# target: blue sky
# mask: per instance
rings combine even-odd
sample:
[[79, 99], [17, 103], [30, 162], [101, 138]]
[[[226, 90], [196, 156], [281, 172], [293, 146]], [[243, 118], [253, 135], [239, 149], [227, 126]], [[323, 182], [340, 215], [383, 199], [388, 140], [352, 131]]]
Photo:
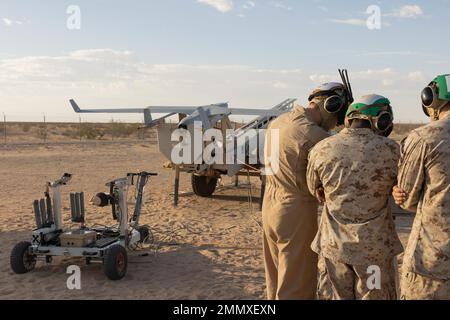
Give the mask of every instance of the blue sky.
[[[416, 1], [258, 0], [176, 0], [124, 1], [88, 0], [80, 1], [42, 0], [5, 0], [0, 3], [0, 108], [11, 120], [39, 120], [44, 112], [51, 121], [73, 121], [77, 119], [66, 101], [72, 97], [85, 107], [132, 107], [156, 104], [204, 104], [225, 101], [236, 107], [269, 107], [288, 97], [298, 98], [303, 105], [309, 92], [316, 84], [337, 79], [337, 68], [348, 67], [356, 96], [375, 92], [391, 98], [398, 121], [427, 121], [421, 114], [419, 96], [421, 90], [436, 74], [449, 73], [450, 42], [446, 39], [450, 31], [449, 0]], [[375, 4], [381, 9], [381, 30], [368, 30], [366, 8]], [[81, 11], [80, 30], [69, 30], [65, 24], [70, 15], [65, 12], [70, 5], [77, 5]], [[102, 118], [90, 116], [88, 120], [98, 120]]]

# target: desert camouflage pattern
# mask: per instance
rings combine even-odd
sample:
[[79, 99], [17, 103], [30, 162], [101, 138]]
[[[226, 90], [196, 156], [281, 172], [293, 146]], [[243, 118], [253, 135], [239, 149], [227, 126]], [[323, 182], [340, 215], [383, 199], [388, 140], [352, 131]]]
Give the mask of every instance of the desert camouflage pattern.
[[370, 265], [362, 265], [356, 266], [334, 261], [320, 256], [319, 261], [319, 279], [317, 296], [319, 300], [397, 300], [396, 281], [396, 262], [392, 259], [378, 266], [380, 271], [380, 288], [369, 287], [367, 283], [373, 283], [372, 279], [368, 279], [374, 274], [372, 272], [368, 272]]
[[310, 192], [315, 195], [316, 188], [323, 186], [326, 200], [322, 214], [318, 232], [311, 246], [315, 252], [331, 260], [354, 266], [382, 265], [404, 250], [397, 235], [388, 201], [392, 188], [396, 184], [397, 168], [399, 157], [399, 147], [395, 142], [387, 138], [377, 135], [370, 129], [363, 128], [359, 129], [345, 128], [338, 134], [322, 141], [315, 146], [310, 153], [307, 171], [307, 181]]
[[408, 199], [402, 206], [405, 210], [417, 211], [404, 257], [405, 271], [415, 273], [436, 280], [450, 280], [450, 113], [442, 119], [415, 130], [402, 142], [398, 179], [399, 186], [408, 193]]
[[[266, 177], [266, 189], [262, 209], [264, 236], [264, 255], [266, 275], [267, 293], [268, 299], [280, 299], [284, 300], [299, 299], [312, 299], [316, 298], [317, 276], [317, 255], [311, 250], [310, 245], [317, 231], [317, 218], [318, 202], [308, 191], [306, 180], [306, 169], [309, 150], [317, 143], [330, 135], [307, 117], [303, 107], [297, 106], [291, 112], [280, 116], [270, 124], [269, 129], [279, 129], [279, 170], [275, 175]], [[271, 139], [266, 139], [266, 148], [269, 155], [271, 150]], [[266, 161], [266, 166], [271, 164]]]
[[450, 280], [434, 280], [430, 278], [423, 276], [413, 272], [408, 272], [403, 272], [400, 287], [401, 285], [401, 300], [450, 300]]

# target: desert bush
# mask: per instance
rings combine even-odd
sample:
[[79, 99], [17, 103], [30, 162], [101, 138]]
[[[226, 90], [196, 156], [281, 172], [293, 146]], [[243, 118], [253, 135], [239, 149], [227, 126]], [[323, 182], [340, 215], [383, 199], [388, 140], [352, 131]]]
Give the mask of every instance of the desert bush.
[[135, 124], [129, 124], [118, 121], [111, 120], [108, 125], [107, 131], [111, 136], [116, 137], [128, 137], [132, 134], [137, 131], [139, 125]]
[[105, 130], [101, 128], [95, 124], [91, 123], [85, 123], [81, 125], [81, 130], [80, 128], [81, 133], [81, 137], [91, 140], [99, 139], [103, 138], [105, 134]]
[[39, 139], [46, 140], [48, 136], [46, 128], [44, 125], [39, 125], [37, 132], [37, 135]]
[[30, 123], [21, 123], [20, 126], [21, 128], [24, 133], [28, 133], [30, 131], [32, 124]]
[[63, 130], [61, 133], [62, 136], [70, 138], [79, 138], [79, 131], [77, 131], [70, 129], [65, 129], [67, 130]]

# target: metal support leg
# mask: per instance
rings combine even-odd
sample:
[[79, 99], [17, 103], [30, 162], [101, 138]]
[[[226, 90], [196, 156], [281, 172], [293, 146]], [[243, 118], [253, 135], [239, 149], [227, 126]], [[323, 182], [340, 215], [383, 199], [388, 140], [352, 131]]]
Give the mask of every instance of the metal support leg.
[[39, 204], [41, 219], [41, 224], [42, 226], [46, 225], [46, 204], [45, 199], [40, 199]]
[[239, 186], [239, 176], [237, 173], [234, 178], [234, 186], [237, 187]]
[[265, 175], [262, 175], [261, 178], [261, 187], [260, 204], [260, 210], [262, 210], [264, 197], [266, 185], [266, 179]]
[[128, 245], [128, 217], [127, 196], [127, 188], [126, 184], [120, 184], [119, 187], [119, 200], [120, 214], [119, 229], [120, 233], [121, 243], [124, 247]]
[[177, 207], [178, 205], [179, 190], [179, 186], [180, 170], [178, 165], [176, 165], [175, 168], [175, 174], [174, 191], [174, 207]]
[[35, 216], [36, 223], [37, 229], [43, 228], [42, 227], [42, 221], [40, 208], [40, 204], [39, 200], [35, 200], [33, 203], [33, 205]]

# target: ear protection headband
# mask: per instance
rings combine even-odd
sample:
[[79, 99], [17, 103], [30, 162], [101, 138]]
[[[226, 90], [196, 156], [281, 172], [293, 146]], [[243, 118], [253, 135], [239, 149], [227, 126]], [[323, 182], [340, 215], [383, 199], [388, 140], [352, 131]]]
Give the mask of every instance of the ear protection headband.
[[323, 92], [318, 92], [314, 94], [310, 95], [308, 100], [311, 102], [314, 98], [321, 96], [327, 96], [327, 97], [324, 102], [324, 109], [329, 113], [336, 113], [340, 111], [344, 106], [345, 102], [344, 98], [337, 94], [336, 95], [336, 91], [321, 91]]
[[[343, 70], [339, 69], [339, 73], [342, 80], [342, 87], [334, 90], [320, 91], [310, 95], [308, 99], [310, 102], [315, 98], [319, 96], [325, 96], [327, 97], [324, 102], [324, 110], [331, 114], [338, 114], [338, 125], [344, 124], [345, 116], [348, 107], [354, 100], [351, 86], [348, 75], [348, 71], [344, 68]], [[338, 91], [342, 91], [342, 93], [338, 95]]]
[[422, 90], [421, 95], [422, 108], [424, 112], [428, 117], [432, 116], [435, 120], [438, 116], [440, 109], [450, 102], [450, 91], [449, 93], [450, 85], [450, 75], [440, 75], [433, 80], [427, 87]]
[[[373, 130], [378, 134], [388, 137], [392, 133], [393, 129], [393, 116], [392, 107], [389, 105], [379, 104], [381, 105], [369, 105], [359, 109], [355, 110], [350, 110], [346, 120], [346, 126], [349, 127], [350, 125], [350, 120], [355, 119], [361, 119], [369, 121]], [[373, 116], [361, 113], [360, 112], [373, 107], [380, 107], [382, 108], [377, 115], [378, 116]]]

